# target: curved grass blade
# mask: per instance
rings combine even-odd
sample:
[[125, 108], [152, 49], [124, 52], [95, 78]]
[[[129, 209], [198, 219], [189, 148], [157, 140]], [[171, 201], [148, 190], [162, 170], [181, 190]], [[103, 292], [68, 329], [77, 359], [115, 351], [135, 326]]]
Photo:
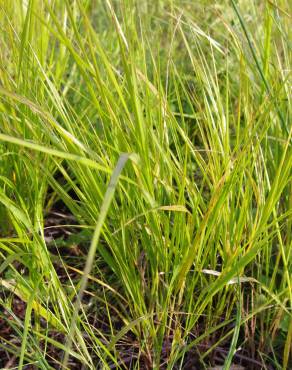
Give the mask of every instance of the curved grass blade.
[[[107, 215], [109, 208], [113, 199], [115, 191], [118, 181], [120, 175], [123, 168], [130, 157], [130, 154], [122, 154], [119, 159], [117, 164], [114, 170], [105, 194], [103, 202], [101, 206], [100, 213], [93, 236], [87, 258], [82, 278], [81, 279], [80, 288], [76, 300], [72, 317], [69, 333], [67, 337], [67, 343], [66, 350], [63, 361], [63, 366], [66, 367], [68, 363], [70, 350], [72, 345], [76, 324], [78, 317], [79, 311], [82, 305], [82, 300], [84, 293], [93, 264], [99, 240], [103, 225]], [[104, 346], [104, 351], [109, 355], [108, 351]]]

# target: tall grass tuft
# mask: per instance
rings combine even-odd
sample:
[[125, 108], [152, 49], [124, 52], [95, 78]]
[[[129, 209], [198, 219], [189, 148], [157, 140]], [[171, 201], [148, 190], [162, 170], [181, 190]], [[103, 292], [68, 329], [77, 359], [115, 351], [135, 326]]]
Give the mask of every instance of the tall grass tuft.
[[237, 363], [247, 369], [288, 369], [291, 363], [292, 309], [291, 273], [292, 269], [291, 114], [291, 18], [288, 1], [213, 1], [149, 0], [54, 0], [4, 1], [0, 2], [1, 19], [0, 82], [0, 367], [24, 369], [30, 364], [37, 369], [187, 369], [191, 367], [232, 369]]

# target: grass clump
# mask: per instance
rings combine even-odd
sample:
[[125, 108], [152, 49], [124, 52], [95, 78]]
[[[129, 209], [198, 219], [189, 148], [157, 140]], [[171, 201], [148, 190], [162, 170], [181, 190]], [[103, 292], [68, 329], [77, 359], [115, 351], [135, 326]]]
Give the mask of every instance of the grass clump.
[[250, 369], [288, 369], [291, 352], [292, 323], [291, 256], [291, 96], [289, 85], [291, 81], [290, 17], [288, 1], [191, 2], [171, 0], [61, 1], [30, 0], [17, 2], [1, 1], [0, 138], [0, 246], [1, 266], [0, 362], [2, 367], [53, 369], [83, 368], [150, 369], [233, 368], [237, 365]]

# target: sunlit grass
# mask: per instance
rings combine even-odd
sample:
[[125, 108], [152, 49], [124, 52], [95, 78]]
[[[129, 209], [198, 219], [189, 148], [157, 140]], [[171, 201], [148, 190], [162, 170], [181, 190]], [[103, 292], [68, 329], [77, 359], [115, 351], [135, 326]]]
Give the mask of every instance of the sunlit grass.
[[[1, 1], [0, 100], [0, 229], [1, 319], [9, 330], [9, 337], [3, 336], [0, 327], [0, 348], [6, 359], [2, 367], [13, 357], [13, 365], [23, 369], [30, 362], [40, 369], [73, 368], [76, 362], [85, 368], [185, 369], [193, 358], [195, 366], [215, 366], [214, 349], [221, 348], [224, 354], [220, 366], [225, 369], [239, 363], [250, 368], [288, 369], [292, 335], [291, 244], [291, 79], [290, 18], [288, 0], [258, 3], [251, 0], [214, 2], [108, 0], [104, 1]], [[47, 239], [47, 223], [51, 210], [62, 206], [63, 228], [72, 235], [62, 240]], [[22, 316], [16, 315], [13, 302], [17, 297], [24, 302]]]

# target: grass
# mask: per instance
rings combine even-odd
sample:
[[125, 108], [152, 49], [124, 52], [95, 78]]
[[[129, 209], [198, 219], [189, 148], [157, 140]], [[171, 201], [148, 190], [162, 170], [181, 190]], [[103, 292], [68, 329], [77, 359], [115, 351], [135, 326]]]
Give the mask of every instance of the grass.
[[286, 369], [290, 368], [292, 331], [291, 248], [291, 164], [291, 17], [288, 0], [258, 2], [250, 0], [213, 2], [209, 1], [194, 2], [181, 0], [107, 0], [5, 1], [0, 2], [1, 49], [0, 68], [0, 287], [0, 368], [37, 369], [172, 369], [211, 368], [234, 369], [236, 364], [248, 369]]

